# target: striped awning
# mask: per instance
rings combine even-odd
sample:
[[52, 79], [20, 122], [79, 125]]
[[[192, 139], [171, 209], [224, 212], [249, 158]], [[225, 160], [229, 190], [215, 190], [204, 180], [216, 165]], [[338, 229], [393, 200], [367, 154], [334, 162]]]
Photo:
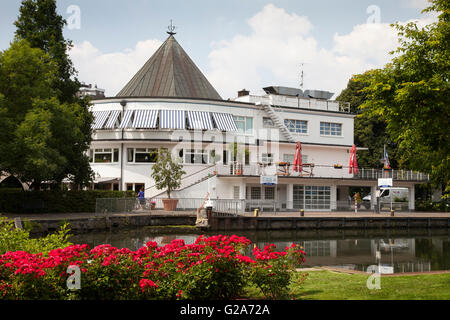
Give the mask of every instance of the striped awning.
[[106, 129], [112, 129], [114, 128], [121, 111], [119, 110], [112, 110], [108, 120], [105, 126], [103, 127]]
[[188, 111], [187, 114], [188, 121], [190, 129], [203, 130], [213, 130], [213, 124], [212, 122], [210, 113], [208, 112]]
[[160, 128], [163, 129], [185, 129], [186, 127], [186, 118], [185, 111], [181, 110], [161, 110], [160, 113]]
[[158, 112], [160, 110], [135, 110], [134, 120], [132, 126], [134, 128], [146, 128], [144, 129], [153, 128], [157, 128], [157, 124]]
[[120, 130], [121, 129], [129, 127], [131, 118], [134, 112], [134, 110], [126, 110], [124, 114], [121, 122], [119, 126]]
[[217, 129], [221, 130], [222, 131], [236, 131], [238, 130], [234, 120], [234, 118], [232, 114], [218, 113], [212, 113], [213, 118], [215, 122]]
[[107, 111], [94, 111], [93, 113], [94, 117], [94, 121], [92, 125], [92, 128], [95, 129], [102, 129], [111, 111], [109, 110]]

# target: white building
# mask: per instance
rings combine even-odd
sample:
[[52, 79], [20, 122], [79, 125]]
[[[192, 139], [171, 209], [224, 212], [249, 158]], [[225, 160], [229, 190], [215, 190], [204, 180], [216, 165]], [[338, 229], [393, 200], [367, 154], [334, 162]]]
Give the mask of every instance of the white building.
[[[349, 112], [348, 104], [328, 100], [333, 94], [321, 91], [302, 91], [298, 89], [279, 87], [265, 87], [266, 96], [253, 96], [243, 89], [235, 100], [223, 100], [171, 34], [164, 43], [120, 92], [116, 97], [94, 100], [92, 108], [95, 118], [93, 140], [90, 151], [92, 169], [96, 174], [96, 188], [120, 190], [137, 190], [143, 186], [147, 198], [163, 197], [162, 191], [157, 190], [151, 177], [152, 167], [157, 157], [151, 153], [159, 148], [167, 148], [183, 162], [186, 173], [183, 178], [181, 187], [173, 196], [179, 198], [204, 199], [208, 191], [213, 199], [231, 199], [242, 200], [248, 210], [254, 205], [262, 207], [275, 205], [277, 210], [296, 210], [303, 208], [310, 210], [338, 210], [341, 202], [348, 209], [349, 186], [365, 186], [371, 188], [372, 200], [376, 197], [377, 179], [383, 174], [375, 169], [360, 168], [359, 174], [349, 173], [350, 150], [354, 142], [354, 115]], [[390, 171], [395, 187], [409, 187], [409, 199], [414, 199], [414, 185], [422, 182], [429, 177], [418, 173], [399, 171]], [[292, 171], [292, 166], [287, 169], [289, 175], [281, 172], [280, 162], [292, 163], [297, 141], [301, 141], [304, 170], [301, 174]], [[261, 185], [260, 176], [277, 176], [277, 185]], [[238, 145], [238, 155], [235, 162], [232, 153], [234, 142]], [[414, 201], [409, 201], [409, 209], [414, 209]], [[335, 164], [342, 165], [342, 169], [334, 168]]]

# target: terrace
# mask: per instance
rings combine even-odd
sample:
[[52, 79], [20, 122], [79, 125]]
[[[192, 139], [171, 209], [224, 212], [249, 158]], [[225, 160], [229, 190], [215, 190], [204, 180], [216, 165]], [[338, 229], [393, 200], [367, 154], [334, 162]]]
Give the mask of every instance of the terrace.
[[410, 170], [403, 170], [389, 169], [391, 170], [368, 168], [360, 168], [358, 174], [349, 173], [348, 167], [341, 166], [337, 167], [328, 165], [312, 164], [303, 164], [303, 171], [300, 173], [293, 171], [292, 166], [288, 163], [284, 163], [264, 164], [262, 163], [246, 165], [233, 163], [225, 165], [216, 165], [216, 174], [220, 177], [246, 177], [275, 176], [286, 178], [331, 178], [342, 179], [365, 180], [376, 180], [380, 178], [391, 178], [395, 181], [403, 181], [426, 182], [430, 180], [429, 175], [423, 173]]

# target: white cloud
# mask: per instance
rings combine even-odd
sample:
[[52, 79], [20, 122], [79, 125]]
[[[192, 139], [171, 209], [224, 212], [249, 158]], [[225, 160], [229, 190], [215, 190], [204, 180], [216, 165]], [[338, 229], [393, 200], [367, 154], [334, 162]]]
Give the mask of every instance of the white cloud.
[[[349, 34], [334, 34], [332, 47], [328, 49], [320, 47], [318, 42], [311, 34], [313, 26], [307, 17], [287, 12], [283, 9], [269, 4], [247, 21], [252, 30], [249, 35], [236, 35], [231, 40], [214, 42], [213, 47], [208, 56], [208, 62], [205, 74], [208, 79], [224, 99], [236, 97], [238, 90], [245, 88], [256, 94], [262, 93], [262, 87], [274, 85], [298, 87], [300, 82], [300, 63], [305, 62], [305, 89], [328, 90], [338, 95], [346, 86], [351, 76], [373, 68], [381, 67], [392, 58], [388, 53], [397, 47], [397, 32], [387, 24], [370, 24], [356, 25]], [[152, 39], [138, 42], [135, 48], [111, 53], [103, 53], [91, 43], [87, 41], [75, 45], [70, 54], [81, 81], [94, 84], [106, 89], [106, 96], [114, 96], [132, 77], [158, 48], [163, 42]], [[419, 21], [420, 26], [436, 21], [436, 15], [424, 15]]]
[[[316, 40], [310, 33], [313, 27], [307, 17], [289, 13], [282, 9], [269, 4], [248, 21], [252, 31], [249, 35], [237, 35], [229, 41], [223, 41], [214, 44], [214, 48], [209, 55], [209, 68], [205, 74], [224, 99], [237, 96], [237, 91], [244, 88], [256, 94], [262, 93], [262, 87], [274, 85], [298, 87], [300, 82], [300, 63], [305, 62], [305, 84], [304, 89], [314, 89], [331, 91], [338, 95], [346, 86], [348, 81], [352, 75], [364, 72], [373, 68], [381, 67], [392, 58], [388, 53], [398, 46], [396, 29], [391, 28], [389, 24], [370, 24], [356, 25], [350, 33], [341, 35], [336, 33], [333, 38], [333, 47], [329, 49], [321, 48]], [[419, 25], [431, 22], [432, 18], [425, 16]]]
[[116, 95], [159, 47], [163, 43], [159, 40], [146, 40], [138, 42], [134, 49], [127, 49], [122, 52], [106, 53], [102, 53], [89, 42], [85, 41], [79, 44], [75, 44], [69, 54], [75, 66], [79, 73], [78, 77], [80, 81], [93, 84], [97, 84], [101, 88], [105, 88], [107, 97]]

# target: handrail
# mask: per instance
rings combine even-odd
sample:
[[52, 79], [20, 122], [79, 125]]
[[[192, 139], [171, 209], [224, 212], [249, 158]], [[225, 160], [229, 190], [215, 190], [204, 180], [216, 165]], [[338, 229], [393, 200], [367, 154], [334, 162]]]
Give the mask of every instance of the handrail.
[[[202, 169], [191, 174], [184, 177], [182, 177], [182, 181], [192, 176], [204, 171], [213, 167], [217, 165], [216, 164], [212, 164], [214, 165], [211, 165], [205, 168], [202, 168]], [[156, 184], [153, 185], [145, 189], [146, 190], [147, 190], [156, 186]]]

